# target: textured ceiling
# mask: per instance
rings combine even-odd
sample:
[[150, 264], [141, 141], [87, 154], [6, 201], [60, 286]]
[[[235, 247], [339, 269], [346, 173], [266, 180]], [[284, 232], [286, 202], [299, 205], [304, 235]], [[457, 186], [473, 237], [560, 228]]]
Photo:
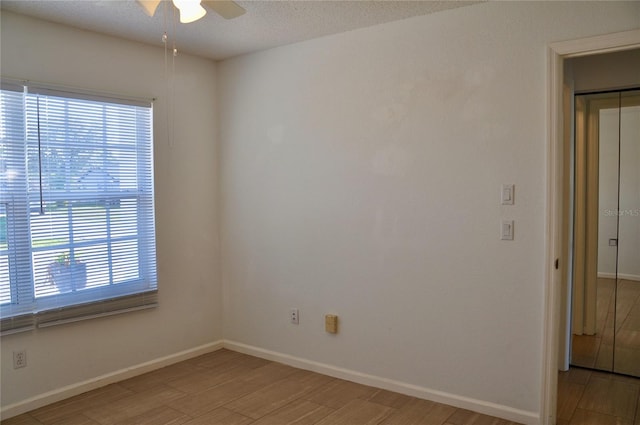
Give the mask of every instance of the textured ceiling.
[[[354, 1], [264, 1], [237, 1], [246, 10], [246, 14], [232, 20], [226, 20], [211, 11], [202, 19], [191, 24], [175, 24], [175, 36], [178, 50], [214, 59], [223, 59], [242, 54], [382, 23], [474, 4], [479, 2], [465, 1], [389, 1], [358, 0]], [[54, 22], [161, 46], [161, 37], [166, 27], [170, 37], [173, 32], [173, 8], [160, 6], [154, 17], [150, 19], [134, 0], [2, 0], [0, 6], [4, 9]]]

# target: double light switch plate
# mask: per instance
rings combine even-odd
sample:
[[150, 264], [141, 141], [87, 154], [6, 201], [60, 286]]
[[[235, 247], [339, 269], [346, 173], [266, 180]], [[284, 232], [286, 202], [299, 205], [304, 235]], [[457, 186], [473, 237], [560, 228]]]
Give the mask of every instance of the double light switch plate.
[[[513, 184], [503, 184], [501, 187], [501, 205], [514, 205], [515, 185]], [[504, 220], [504, 218], [501, 222], [501, 227], [500, 240], [514, 240], [514, 220]]]

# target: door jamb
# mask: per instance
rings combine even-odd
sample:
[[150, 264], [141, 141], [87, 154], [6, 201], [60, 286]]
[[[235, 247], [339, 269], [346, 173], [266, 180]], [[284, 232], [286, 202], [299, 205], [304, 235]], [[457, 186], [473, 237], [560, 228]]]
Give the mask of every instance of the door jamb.
[[[564, 119], [563, 114], [563, 61], [568, 58], [632, 49], [640, 47], [640, 29], [549, 44], [547, 51], [547, 109], [548, 113], [547, 132], [547, 177], [545, 257], [544, 316], [541, 392], [540, 423], [546, 425], [554, 425], [556, 417], [559, 332], [561, 299], [560, 294], [563, 272], [567, 268], [566, 259], [562, 254], [563, 212], [567, 206], [563, 196], [563, 173], [564, 169], [563, 150], [564, 139], [563, 134]], [[556, 259], [560, 260], [559, 268], [555, 267]]]

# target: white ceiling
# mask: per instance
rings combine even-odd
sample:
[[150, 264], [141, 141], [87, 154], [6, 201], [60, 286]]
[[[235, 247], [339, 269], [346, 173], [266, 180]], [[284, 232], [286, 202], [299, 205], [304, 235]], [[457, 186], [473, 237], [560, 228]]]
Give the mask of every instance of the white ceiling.
[[161, 37], [166, 28], [170, 37], [174, 34], [178, 50], [214, 59], [223, 59], [242, 54], [391, 21], [427, 14], [478, 3], [477, 1], [429, 1], [425, 0], [401, 1], [384, 0], [284, 1], [237, 1], [246, 10], [246, 14], [232, 20], [226, 20], [210, 10], [202, 20], [187, 24], [176, 24], [174, 32], [173, 8], [161, 5], [153, 18], [148, 17], [134, 0], [2, 0], [0, 6], [4, 9], [54, 22], [152, 44], [162, 46]]

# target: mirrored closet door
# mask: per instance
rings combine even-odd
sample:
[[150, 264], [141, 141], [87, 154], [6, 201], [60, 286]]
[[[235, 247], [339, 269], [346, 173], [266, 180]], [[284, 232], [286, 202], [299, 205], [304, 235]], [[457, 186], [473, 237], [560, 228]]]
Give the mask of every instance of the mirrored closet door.
[[640, 377], [640, 90], [621, 91], [580, 95], [575, 96], [575, 144], [573, 152], [574, 162], [574, 226], [572, 304], [572, 333], [571, 364]]

